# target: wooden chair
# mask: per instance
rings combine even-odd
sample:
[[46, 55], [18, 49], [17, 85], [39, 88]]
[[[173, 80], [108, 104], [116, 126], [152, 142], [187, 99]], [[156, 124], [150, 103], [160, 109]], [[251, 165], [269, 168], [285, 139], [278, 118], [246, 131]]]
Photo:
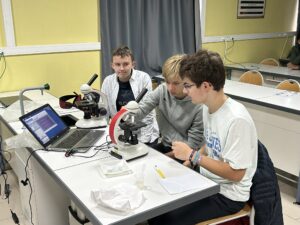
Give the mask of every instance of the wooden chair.
[[240, 82], [253, 84], [258, 85], [263, 85], [264, 79], [262, 75], [259, 71], [253, 70], [249, 70], [251, 71], [248, 71], [242, 74], [239, 80]]
[[290, 79], [286, 80], [285, 80], [280, 83], [276, 86], [276, 89], [287, 90], [296, 92], [300, 92], [300, 85], [298, 81]]
[[250, 224], [254, 224], [253, 223], [252, 206], [248, 203], [247, 203], [244, 208], [240, 210], [240, 211], [234, 214], [217, 218], [201, 222], [196, 224], [197, 225], [214, 225], [223, 223], [237, 219], [243, 217], [248, 216], [249, 218]]
[[279, 66], [279, 63], [276, 59], [272, 58], [265, 58], [267, 59], [263, 59], [259, 64], [270, 65], [275, 66]]

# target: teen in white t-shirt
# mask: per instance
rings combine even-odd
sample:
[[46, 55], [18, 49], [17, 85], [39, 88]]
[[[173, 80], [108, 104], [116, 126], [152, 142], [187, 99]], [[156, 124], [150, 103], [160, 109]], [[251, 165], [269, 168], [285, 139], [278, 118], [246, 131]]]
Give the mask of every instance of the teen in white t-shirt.
[[203, 104], [203, 112], [204, 134], [206, 144], [199, 150], [192, 149], [183, 142], [176, 141], [172, 143], [173, 152], [176, 158], [183, 160], [187, 160], [191, 159], [191, 164], [200, 166], [200, 173], [220, 184], [221, 189], [220, 193], [198, 201], [170, 212], [149, 220], [150, 225], [166, 224], [179, 225], [184, 225], [195, 224], [207, 220], [236, 213], [243, 208], [250, 195], [250, 189], [257, 164], [257, 150], [258, 142], [257, 135], [254, 123], [246, 108], [241, 104], [225, 95], [223, 89], [225, 82], [225, 71], [223, 63], [218, 53], [202, 50], [200, 50], [194, 54], [186, 56], [181, 62], [180, 75], [183, 80], [184, 90], [191, 98], [194, 104]]

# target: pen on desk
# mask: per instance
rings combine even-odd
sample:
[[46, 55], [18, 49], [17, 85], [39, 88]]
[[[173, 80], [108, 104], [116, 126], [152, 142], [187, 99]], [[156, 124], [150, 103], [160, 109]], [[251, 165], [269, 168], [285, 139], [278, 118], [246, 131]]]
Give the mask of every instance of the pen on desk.
[[161, 169], [158, 168], [156, 164], [155, 166], [155, 170], [161, 178], [164, 178], [162, 179], [166, 178], [166, 177]]

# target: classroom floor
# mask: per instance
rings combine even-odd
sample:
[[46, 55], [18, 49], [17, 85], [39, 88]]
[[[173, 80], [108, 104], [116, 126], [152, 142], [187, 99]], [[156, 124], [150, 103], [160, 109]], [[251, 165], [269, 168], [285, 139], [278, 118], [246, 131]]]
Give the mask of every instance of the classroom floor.
[[[11, 215], [10, 210], [11, 209], [17, 214], [20, 221], [20, 225], [29, 225], [24, 223], [22, 219], [22, 215], [20, 211], [19, 194], [17, 187], [17, 181], [14, 175], [11, 171], [7, 171], [8, 173], [8, 182], [11, 187], [11, 195], [9, 201], [9, 206], [7, 200], [8, 199], [3, 199], [4, 178], [1, 175], [0, 179], [1, 189], [0, 196], [1, 194], [0, 205], [0, 225], [13, 225], [15, 224], [12, 219]], [[292, 204], [295, 200], [296, 192], [296, 188], [281, 181], [279, 181], [279, 184], [281, 192], [282, 203], [283, 207], [284, 223], [286, 225], [300, 225], [300, 205]]]

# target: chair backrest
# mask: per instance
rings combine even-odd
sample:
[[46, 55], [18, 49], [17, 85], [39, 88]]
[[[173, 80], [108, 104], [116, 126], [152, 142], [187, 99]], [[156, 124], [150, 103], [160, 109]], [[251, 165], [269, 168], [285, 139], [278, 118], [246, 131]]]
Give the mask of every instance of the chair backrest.
[[300, 92], [300, 85], [298, 81], [290, 79], [286, 80], [285, 80], [280, 83], [276, 86], [276, 89], [289, 90], [289, 91]]
[[263, 83], [264, 79], [262, 75], [259, 71], [253, 70], [249, 70], [251, 71], [248, 71], [242, 74], [239, 80], [241, 82], [253, 84], [258, 85], [263, 85]]
[[276, 59], [272, 58], [265, 58], [267, 59], [263, 59], [260, 63], [260, 64], [269, 65], [275, 66], [279, 66], [279, 63]]
[[257, 167], [256, 171], [252, 180], [252, 186], [250, 192], [250, 200], [255, 210], [254, 223], [255, 224], [283, 225], [283, 220], [282, 207], [279, 187], [278, 182], [273, 163], [269, 155], [265, 146], [258, 140], [258, 152]]

